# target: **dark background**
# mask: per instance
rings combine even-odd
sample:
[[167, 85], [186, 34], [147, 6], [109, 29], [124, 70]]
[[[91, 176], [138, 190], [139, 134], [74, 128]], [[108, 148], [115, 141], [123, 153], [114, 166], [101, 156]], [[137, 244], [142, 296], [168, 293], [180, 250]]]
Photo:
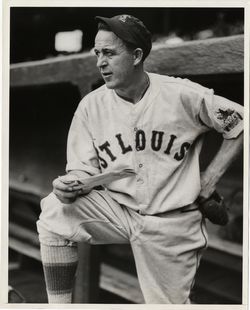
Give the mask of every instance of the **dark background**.
[[173, 32], [185, 40], [191, 40], [197, 38], [197, 32], [207, 29], [212, 29], [215, 37], [226, 36], [236, 34], [243, 33], [243, 27], [244, 9], [240, 8], [145, 8], [119, 8], [95, 7], [91, 8], [77, 7], [68, 8], [64, 7], [16, 7], [11, 8], [10, 21], [10, 59], [11, 63], [42, 59], [59, 55], [54, 47], [54, 38], [56, 33], [62, 31], [69, 31], [79, 29], [83, 31], [83, 46], [82, 51], [89, 50], [93, 45], [97, 26], [94, 17], [98, 15], [110, 17], [116, 15], [125, 13], [133, 15], [142, 20], [152, 33], [154, 41]]

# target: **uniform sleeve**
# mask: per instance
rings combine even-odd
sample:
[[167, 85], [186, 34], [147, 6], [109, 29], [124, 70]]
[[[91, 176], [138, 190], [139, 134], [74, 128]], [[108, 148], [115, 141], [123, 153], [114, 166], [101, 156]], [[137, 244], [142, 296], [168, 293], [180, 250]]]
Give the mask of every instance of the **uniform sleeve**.
[[68, 172], [74, 170], [80, 170], [89, 174], [94, 175], [100, 173], [98, 157], [95, 149], [93, 143], [91, 134], [88, 127], [88, 121], [86, 113], [84, 109], [79, 105], [74, 115], [70, 128], [68, 136], [67, 147], [67, 160], [66, 171]]
[[224, 139], [229, 139], [236, 138], [243, 130], [243, 107], [240, 105], [223, 97], [219, 96], [213, 94], [213, 91], [206, 92], [202, 97], [199, 112], [199, 117], [201, 122], [206, 126], [214, 129], [223, 135]]

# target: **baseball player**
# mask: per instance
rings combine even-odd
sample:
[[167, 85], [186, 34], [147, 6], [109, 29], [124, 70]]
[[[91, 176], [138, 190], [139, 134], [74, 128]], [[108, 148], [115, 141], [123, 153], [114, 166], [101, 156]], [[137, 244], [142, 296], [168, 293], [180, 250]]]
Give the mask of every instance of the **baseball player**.
[[[94, 49], [97, 59], [97, 66], [106, 84], [83, 97], [74, 115], [68, 137], [66, 175], [54, 180], [52, 193], [42, 200], [41, 205], [42, 211], [37, 224], [41, 246], [41, 252], [49, 303], [70, 303], [75, 272], [77, 264], [77, 242], [83, 241], [93, 244], [120, 243], [131, 243], [140, 285], [146, 303], [179, 304], [191, 303], [189, 297], [202, 252], [207, 246], [207, 235], [204, 218], [207, 217], [215, 223], [223, 224], [227, 223], [227, 214], [221, 200], [215, 191], [217, 182], [242, 148], [243, 109], [240, 105], [214, 94], [212, 90], [188, 80], [144, 72], [143, 64], [151, 49], [151, 36], [144, 24], [135, 17], [128, 15], [121, 15], [110, 18], [97, 17], [98, 27]], [[204, 133], [210, 130], [215, 130], [222, 134], [224, 139], [219, 151], [205, 171], [201, 173], [199, 167], [199, 157]], [[76, 180], [125, 169], [132, 169], [135, 173], [125, 178], [115, 180], [101, 187], [87, 188], [83, 189]]]

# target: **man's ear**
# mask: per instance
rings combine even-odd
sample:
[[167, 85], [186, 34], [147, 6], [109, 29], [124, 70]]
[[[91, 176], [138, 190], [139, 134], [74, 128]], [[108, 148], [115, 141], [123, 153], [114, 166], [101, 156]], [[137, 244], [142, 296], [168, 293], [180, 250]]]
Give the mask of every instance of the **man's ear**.
[[134, 66], [136, 66], [141, 63], [143, 56], [143, 50], [140, 48], [136, 48], [134, 51]]

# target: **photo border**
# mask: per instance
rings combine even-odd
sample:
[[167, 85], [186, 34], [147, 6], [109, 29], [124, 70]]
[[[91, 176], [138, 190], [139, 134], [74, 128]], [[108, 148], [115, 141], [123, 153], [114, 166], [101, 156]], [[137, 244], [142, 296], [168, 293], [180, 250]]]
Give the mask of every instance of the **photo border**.
[[[1, 218], [0, 241], [1, 250], [0, 265], [0, 308], [5, 309], [92, 309], [143, 309], [169, 309], [173, 310], [186, 309], [216, 309], [234, 310], [247, 309], [249, 298], [249, 214], [248, 208], [249, 204], [249, 39], [250, 17], [249, 13], [250, 1], [226, 1], [222, 0], [218, 1], [194, 0], [185, 1], [163, 0], [126, 0], [126, 5], [120, 0], [114, 2], [109, 0], [104, 2], [100, 0], [91, 1], [83, 0], [3, 0], [3, 59], [2, 68], [3, 72], [2, 91], [2, 109], [1, 126], [2, 130], [1, 141], [1, 193]], [[202, 304], [192, 305], [149, 305], [145, 304], [139, 305], [119, 304], [72, 304], [68, 305], [36, 304], [10, 304], [6, 303], [8, 290], [8, 204], [9, 178], [9, 146], [8, 142], [9, 132], [9, 123], [8, 119], [9, 111], [9, 70], [10, 66], [9, 61], [10, 37], [10, 8], [13, 7], [57, 7], [61, 6], [72, 7], [155, 7], [174, 7], [178, 8], [187, 7], [222, 7], [245, 8], [244, 53], [244, 109], [245, 113], [244, 124], [244, 152], [243, 209], [243, 263], [242, 278], [243, 288], [242, 305], [206, 305]]]

